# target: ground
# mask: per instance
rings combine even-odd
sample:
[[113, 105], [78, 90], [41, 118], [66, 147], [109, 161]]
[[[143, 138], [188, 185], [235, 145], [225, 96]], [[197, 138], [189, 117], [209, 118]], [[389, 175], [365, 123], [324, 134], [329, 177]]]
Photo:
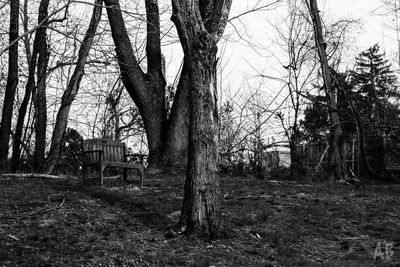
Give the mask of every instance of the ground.
[[115, 179], [106, 180], [104, 188], [96, 186], [81, 186], [78, 180], [72, 178], [63, 180], [28, 178], [24, 179], [0, 178], [0, 266], [400, 266], [400, 185], [380, 185], [355, 187], [348, 185], [331, 185], [261, 180], [249, 177], [221, 176], [222, 198], [222, 214], [227, 236], [219, 240], [175, 235], [168, 229], [177, 222], [182, 201], [184, 176], [180, 174], [160, 174], [146, 177], [144, 190]]

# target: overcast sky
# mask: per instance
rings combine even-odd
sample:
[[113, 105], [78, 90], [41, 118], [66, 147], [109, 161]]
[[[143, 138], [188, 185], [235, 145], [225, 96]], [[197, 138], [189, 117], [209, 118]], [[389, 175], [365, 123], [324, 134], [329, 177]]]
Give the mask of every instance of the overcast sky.
[[[222, 78], [222, 100], [226, 99], [226, 94], [233, 94], [239, 90], [246, 91], [250, 87], [259, 87], [265, 96], [266, 102], [270, 99], [274, 99], [282, 87], [282, 83], [269, 79], [260, 80], [259, 73], [277, 77], [282, 77], [283, 68], [281, 62], [285, 57], [280, 46], [276, 44], [277, 35], [272, 26], [280, 23], [288, 10], [281, 5], [281, 9], [274, 8], [267, 12], [252, 13], [241, 18], [241, 22], [234, 22], [235, 27], [229, 24], [226, 31], [229, 41], [220, 43], [221, 62], [223, 67]], [[342, 69], [352, 68], [354, 58], [362, 51], [377, 43], [382, 47], [382, 51], [386, 52], [388, 58], [397, 66], [393, 61], [396, 57], [395, 53], [397, 49], [395, 31], [386, 26], [393, 22], [391, 16], [384, 16], [381, 0], [319, 0], [318, 3], [323, 19], [334, 21], [341, 19], [355, 19], [360, 21], [360, 25], [354, 28], [350, 36], [351, 47], [344, 56]], [[234, 0], [231, 12], [231, 18], [249, 9], [259, 0]], [[267, 133], [269, 137], [282, 132], [280, 123], [271, 119], [269, 125], [270, 129], [278, 129], [274, 132]], [[283, 92], [277, 99], [278, 102], [284, 99], [287, 93]], [[260, 2], [268, 3], [273, 0]]]
[[[375, 43], [379, 43], [386, 52], [389, 58], [394, 58], [394, 52], [396, 48], [395, 37], [395, 32], [382, 25], [390, 23], [391, 18], [387, 16], [378, 15], [383, 13], [381, 0], [320, 0], [318, 3], [323, 16], [331, 20], [335, 20], [348, 18], [357, 19], [361, 22], [360, 27], [355, 28], [351, 36], [353, 39], [352, 50], [345, 56], [349, 57], [349, 63], [360, 52], [370, 47]], [[253, 68], [249, 66], [248, 62], [258, 69], [267, 69], [271, 71], [278, 68], [275, 61], [270, 57], [263, 58], [263, 51], [259, 51], [259, 54], [252, 50], [249, 45], [242, 41], [237, 43], [233, 42], [226, 45], [230, 48], [223, 54], [228, 66], [227, 76], [231, 76], [231, 72], [255, 73]], [[244, 38], [248, 39], [253, 43], [262, 46], [268, 46], [270, 54], [277, 54], [279, 49], [271, 44], [271, 40], [276, 39], [276, 33], [272, 31], [268, 24], [279, 23], [280, 16], [286, 11], [278, 11], [274, 10], [270, 12], [260, 12], [256, 14], [250, 14], [241, 20], [247, 26], [246, 30], [241, 32], [247, 34]], [[233, 1], [231, 16], [235, 16], [250, 8], [257, 1], [253, 0]], [[227, 28], [226, 35], [235, 34], [232, 26]], [[238, 74], [232, 75], [236, 81], [239, 76]]]

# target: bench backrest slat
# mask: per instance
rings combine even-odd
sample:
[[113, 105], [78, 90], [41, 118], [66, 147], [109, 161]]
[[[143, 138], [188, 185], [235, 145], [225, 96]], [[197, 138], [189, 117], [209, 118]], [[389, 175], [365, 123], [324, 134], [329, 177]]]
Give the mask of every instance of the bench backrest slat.
[[[103, 159], [107, 161], [124, 162], [125, 160], [125, 144], [121, 142], [113, 140], [103, 139], [88, 139], [83, 141], [83, 151], [103, 150]], [[98, 153], [91, 153], [87, 154], [88, 160], [98, 161], [99, 159]]]

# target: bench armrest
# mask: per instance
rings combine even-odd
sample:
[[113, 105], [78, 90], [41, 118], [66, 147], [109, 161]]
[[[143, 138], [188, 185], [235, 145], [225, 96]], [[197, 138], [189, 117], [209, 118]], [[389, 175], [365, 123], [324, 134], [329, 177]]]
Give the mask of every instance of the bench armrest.
[[148, 156], [146, 155], [148, 154], [132, 153], [127, 153], [125, 156], [126, 160], [127, 159], [132, 157], [137, 158], [139, 159], [141, 164], [145, 163], [144, 162], [144, 157]]
[[139, 157], [146, 157], [147, 155], [148, 154], [133, 153], [127, 153], [126, 156]]

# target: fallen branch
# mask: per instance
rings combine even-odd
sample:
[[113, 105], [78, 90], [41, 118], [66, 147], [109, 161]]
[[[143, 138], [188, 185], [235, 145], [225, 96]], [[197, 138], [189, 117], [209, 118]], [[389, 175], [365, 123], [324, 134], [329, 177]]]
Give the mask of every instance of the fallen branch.
[[33, 215], [46, 213], [57, 209], [61, 208], [65, 202], [65, 198], [63, 198], [63, 200], [60, 204], [60, 205], [50, 208], [41, 209], [34, 211], [33, 211], [28, 214], [17, 218], [17, 220], [18, 220], [29, 217], [33, 216]]
[[164, 227], [152, 229], [145, 231], [133, 234], [132, 236], [137, 236], [145, 234], [148, 234], [153, 232], [160, 231], [169, 227], [172, 227], [170, 226], [166, 226]]
[[0, 178], [5, 179], [24, 179], [31, 178], [48, 179], [56, 179], [60, 180], [65, 179], [67, 178], [63, 176], [50, 175], [46, 174], [28, 173], [17, 173], [13, 174], [2, 174], [0, 177]]
[[266, 199], [275, 197], [271, 195], [267, 195], [263, 194], [265, 195], [256, 195], [238, 196], [232, 196], [230, 195], [224, 196], [224, 200], [228, 201], [229, 200], [251, 200]]
[[16, 241], [20, 241], [20, 239], [16, 237], [15, 236], [10, 234], [11, 235], [8, 235], [6, 236]]

